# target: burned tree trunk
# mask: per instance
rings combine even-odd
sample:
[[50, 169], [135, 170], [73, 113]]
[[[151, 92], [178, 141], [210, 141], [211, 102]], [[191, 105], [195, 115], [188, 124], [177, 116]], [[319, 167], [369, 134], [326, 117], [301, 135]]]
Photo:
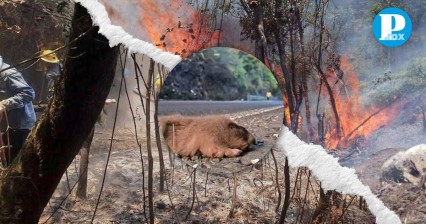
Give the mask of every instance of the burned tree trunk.
[[151, 93], [151, 88], [153, 81], [154, 66], [154, 62], [151, 58], [150, 63], [150, 65], [148, 75], [147, 89], [146, 108], [146, 137], [147, 141], [148, 163], [148, 195], [149, 217], [149, 223], [152, 224], [154, 223], [154, 215], [153, 196], [154, 198], [153, 191], [153, 158], [151, 144], [151, 128], [150, 121], [151, 123], [150, 111], [151, 97], [152, 91]]
[[256, 46], [255, 52], [255, 56], [264, 63], [269, 60], [267, 48], [267, 40], [264, 32], [263, 15], [264, 13], [263, 6], [256, 1], [249, 1], [249, 3], [248, 3], [250, 7], [253, 11], [253, 22], [256, 26], [256, 27], [258, 38], [256, 38], [255, 46]]
[[163, 151], [161, 143], [160, 130], [158, 119], [158, 107], [159, 99], [157, 94], [155, 101], [155, 108], [154, 119], [155, 131], [156, 143], [158, 151], [159, 157], [160, 171], [159, 176], [160, 174], [160, 179], [159, 190], [160, 192], [164, 192], [164, 180], [165, 176], [164, 172], [165, 172], [164, 164]]
[[48, 108], [32, 130], [18, 157], [3, 176], [0, 183], [0, 223], [37, 223], [45, 207], [59, 182], [63, 174], [78, 152], [80, 148], [92, 129], [103, 106], [113, 80], [119, 47], [110, 48], [106, 38], [98, 33], [98, 28], [92, 27], [91, 17], [82, 6], [76, 5], [72, 26], [71, 40], [78, 39], [72, 42], [68, 54], [74, 57], [66, 59], [64, 75], [60, 78], [60, 83]]
[[81, 199], [86, 199], [87, 195], [87, 175], [88, 171], [89, 157], [90, 149], [92, 142], [95, 128], [93, 126], [92, 130], [87, 138], [84, 142], [82, 147], [80, 150], [80, 158], [79, 175], [77, 188], [76, 192], [76, 196]]

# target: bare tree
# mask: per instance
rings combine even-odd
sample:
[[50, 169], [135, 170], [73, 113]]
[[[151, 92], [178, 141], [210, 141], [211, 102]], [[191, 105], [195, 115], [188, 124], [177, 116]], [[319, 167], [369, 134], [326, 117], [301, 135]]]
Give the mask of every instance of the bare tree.
[[80, 150], [80, 157], [79, 174], [78, 183], [76, 192], [76, 196], [81, 199], [86, 199], [87, 195], [87, 177], [88, 171], [89, 157], [90, 149], [94, 135], [95, 128], [93, 127], [87, 138], [83, 143], [83, 145], [81, 149]]
[[151, 95], [154, 72], [154, 67], [155, 63], [151, 58], [150, 63], [150, 65], [148, 74], [147, 87], [146, 110], [146, 135], [147, 141], [148, 163], [148, 196], [149, 220], [151, 224], [155, 223], [154, 222], [154, 218], [153, 195], [153, 159], [151, 143], [151, 119], [150, 117]]

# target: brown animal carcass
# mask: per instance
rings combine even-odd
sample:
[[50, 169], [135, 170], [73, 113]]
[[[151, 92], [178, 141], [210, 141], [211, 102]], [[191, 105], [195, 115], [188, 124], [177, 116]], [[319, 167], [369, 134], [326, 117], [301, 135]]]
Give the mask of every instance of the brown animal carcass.
[[201, 154], [206, 157], [213, 157], [217, 158], [226, 157], [235, 157], [240, 155], [244, 150], [248, 149], [250, 145], [255, 143], [255, 137], [243, 127], [230, 120], [230, 119], [224, 116], [213, 116], [189, 117], [178, 115], [172, 115], [170, 116], [164, 116], [159, 118], [160, 128], [165, 140], [172, 151], [181, 156], [193, 156]]

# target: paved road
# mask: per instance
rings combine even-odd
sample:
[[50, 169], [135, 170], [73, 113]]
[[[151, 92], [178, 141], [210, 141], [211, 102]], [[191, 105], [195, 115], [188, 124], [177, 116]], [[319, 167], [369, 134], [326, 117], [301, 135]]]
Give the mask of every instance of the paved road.
[[283, 105], [282, 101], [159, 101], [159, 114], [162, 115], [174, 114], [177, 113], [187, 115], [215, 114], [221, 114], [232, 113], [249, 110], [279, 106]]

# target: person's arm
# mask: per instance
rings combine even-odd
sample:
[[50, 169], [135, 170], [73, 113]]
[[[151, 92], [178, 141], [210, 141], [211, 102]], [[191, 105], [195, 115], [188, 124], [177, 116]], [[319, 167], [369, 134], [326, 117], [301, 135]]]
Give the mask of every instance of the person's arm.
[[4, 109], [9, 110], [24, 107], [24, 105], [33, 101], [35, 97], [35, 93], [32, 87], [27, 84], [20, 73], [16, 73], [8, 76], [8, 78], [4, 81], [8, 82], [5, 84], [8, 86], [8, 90], [12, 92], [13, 96], [10, 97], [1, 101], [0, 102], [0, 111], [3, 111]]

